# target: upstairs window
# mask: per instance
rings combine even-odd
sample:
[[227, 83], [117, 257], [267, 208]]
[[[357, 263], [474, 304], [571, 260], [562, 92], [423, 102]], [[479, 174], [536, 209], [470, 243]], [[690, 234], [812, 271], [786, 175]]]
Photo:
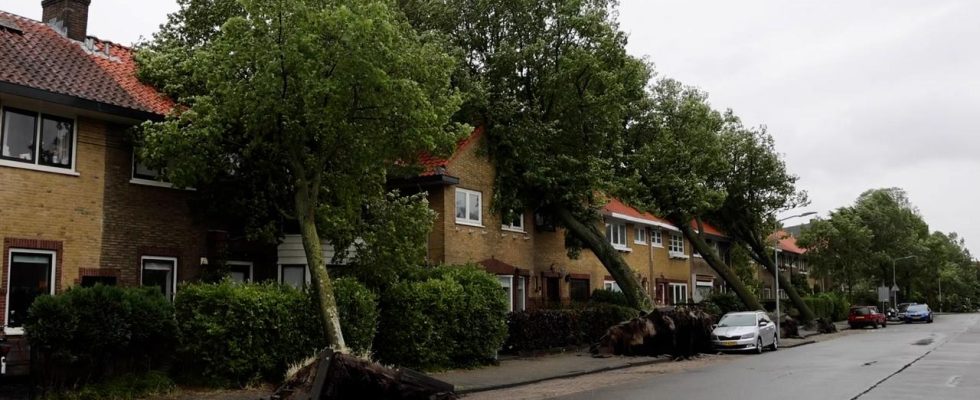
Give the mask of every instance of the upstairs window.
[[670, 234], [670, 241], [668, 251], [673, 255], [685, 255], [684, 245], [684, 241], [682, 236], [678, 234]]
[[606, 225], [606, 235], [609, 241], [615, 248], [619, 249], [623, 249], [627, 248], [626, 239], [626, 225], [619, 223], [614, 223]]
[[457, 188], [455, 194], [455, 209], [456, 223], [461, 224], [482, 226], [482, 194], [481, 192]]
[[651, 245], [657, 246], [658, 247], [662, 247], [663, 245], [662, 231], [659, 229], [651, 229], [650, 236]]
[[3, 159], [35, 165], [65, 169], [73, 169], [73, 164], [75, 141], [75, 129], [73, 120], [34, 112], [4, 107], [2, 114], [2, 129], [0, 141], [2, 148], [0, 155]]
[[646, 227], [637, 225], [634, 230], [635, 234], [634, 242], [638, 244], [646, 244], [647, 238], [647, 231]]
[[525, 231], [524, 224], [524, 215], [521, 213], [515, 213], [513, 219], [502, 225], [502, 229], [510, 231], [523, 232]]

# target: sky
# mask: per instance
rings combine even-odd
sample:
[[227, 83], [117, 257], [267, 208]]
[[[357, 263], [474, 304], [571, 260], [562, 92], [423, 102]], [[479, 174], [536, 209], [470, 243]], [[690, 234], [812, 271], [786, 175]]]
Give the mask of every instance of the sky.
[[[852, 204], [859, 194], [871, 188], [902, 187], [933, 230], [960, 233], [975, 256], [980, 254], [980, 224], [973, 223], [974, 205], [980, 198], [980, 131], [976, 117], [980, 112], [980, 1], [962, 0], [793, 1], [775, 0], [620, 0], [620, 28], [630, 34], [629, 51], [654, 63], [659, 76], [673, 78], [708, 92], [713, 107], [734, 110], [747, 125], [765, 125], [793, 173], [799, 176], [798, 186], [809, 193], [810, 206], [784, 213], [782, 217], [813, 210], [823, 216], [837, 208]], [[177, 6], [175, 0], [92, 0], [88, 34], [126, 45], [151, 36]], [[42, 0], [0, 0], [0, 9], [39, 20]], [[804, 221], [797, 219], [785, 222], [790, 226]]]

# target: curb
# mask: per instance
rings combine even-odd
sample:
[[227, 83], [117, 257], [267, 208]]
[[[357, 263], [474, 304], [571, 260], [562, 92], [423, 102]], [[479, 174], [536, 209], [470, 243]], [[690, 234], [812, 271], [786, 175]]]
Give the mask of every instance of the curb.
[[671, 362], [674, 360], [669, 359], [660, 359], [635, 362], [631, 362], [621, 365], [611, 366], [562, 374], [548, 377], [532, 379], [530, 380], [493, 385], [467, 388], [455, 390], [456, 394], [465, 394], [504, 389], [515, 387], [528, 385], [556, 379], [572, 378], [580, 376], [634, 367], [649, 365], [662, 362]]
[[780, 345], [780, 349], [786, 349], [793, 348], [805, 345], [816, 343], [816, 341], [811, 339], [807, 340], [804, 340], [800, 342], [793, 344], [789, 345], [783, 344]]

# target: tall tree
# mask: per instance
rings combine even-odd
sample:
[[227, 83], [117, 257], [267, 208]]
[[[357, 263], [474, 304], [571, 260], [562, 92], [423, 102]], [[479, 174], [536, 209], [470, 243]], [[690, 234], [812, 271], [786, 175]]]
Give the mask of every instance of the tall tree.
[[624, 129], [644, 95], [644, 89], [651, 75], [647, 62], [628, 55], [625, 46], [628, 39], [615, 22], [614, 0], [444, 0], [440, 1], [402, 0], [401, 4], [417, 27], [441, 32], [459, 48], [465, 62], [465, 70], [458, 75], [471, 91], [461, 119], [485, 126], [488, 153], [496, 168], [493, 209], [506, 215], [516, 210], [531, 209], [566, 230], [566, 247], [572, 257], [583, 247], [591, 250], [619, 284], [631, 305], [648, 308], [651, 300], [629, 266], [599, 230], [601, 219], [597, 211], [605, 202], [600, 193], [608, 193], [616, 177], [613, 172], [619, 156]]
[[330, 278], [320, 241], [357, 218], [368, 201], [383, 197], [387, 171], [399, 160], [407, 160], [440, 144], [449, 145], [464, 129], [447, 121], [462, 102], [449, 83], [457, 62], [443, 51], [444, 46], [415, 31], [397, 8], [384, 1], [331, 0], [225, 1], [189, 0], [141, 55], [143, 77], [173, 96], [179, 104], [175, 113], [162, 122], [145, 124], [142, 156], [152, 164], [166, 168], [166, 176], [178, 185], [205, 187], [217, 179], [242, 179], [241, 187], [257, 187], [272, 181], [276, 195], [242, 199], [225, 198], [229, 202], [256, 202], [255, 209], [274, 210], [297, 221], [324, 324], [324, 334], [331, 347], [345, 349]]
[[[665, 79], [658, 82], [651, 90], [651, 97], [644, 112], [627, 130], [623, 161], [618, 168], [626, 179], [620, 191], [630, 203], [647, 210], [654, 210], [678, 227], [694, 248], [750, 309], [762, 309], [762, 305], [736, 274], [706, 241], [701, 216], [719, 207], [726, 196], [722, 183], [727, 166], [720, 138], [721, 131], [733, 120], [732, 114], [724, 115], [712, 109], [707, 102], [707, 94], [695, 88], [685, 87], [675, 80]], [[698, 229], [691, 228], [691, 220], [696, 221]]]
[[[727, 195], [720, 208], [711, 212], [708, 218], [722, 228], [740, 244], [746, 246], [751, 257], [765, 267], [772, 274], [776, 274], [776, 266], [770, 255], [769, 245], [776, 227], [774, 215], [779, 211], [792, 209], [807, 203], [806, 193], [798, 190], [795, 185], [798, 178], [788, 172], [785, 163], [775, 150], [773, 138], [763, 129], [751, 129], [737, 125], [725, 130], [722, 136], [722, 145], [728, 165], [722, 184]], [[779, 284], [784, 290], [804, 320], [813, 320], [815, 316], [792, 285], [787, 274], [779, 274]]]
[[842, 283], [850, 294], [859, 278], [865, 276], [874, 263], [871, 249], [872, 231], [866, 227], [850, 208], [842, 208], [832, 213], [828, 219], [818, 219], [811, 221], [810, 226], [801, 233], [798, 244], [807, 250], [807, 260], [815, 275], [820, 278], [832, 280], [834, 284]]

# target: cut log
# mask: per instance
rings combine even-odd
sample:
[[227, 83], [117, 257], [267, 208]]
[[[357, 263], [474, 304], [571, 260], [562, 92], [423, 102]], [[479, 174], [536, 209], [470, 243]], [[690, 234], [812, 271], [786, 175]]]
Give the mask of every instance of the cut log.
[[656, 309], [649, 313], [609, 328], [604, 336], [590, 348], [593, 355], [599, 357], [615, 355], [644, 356], [658, 356], [668, 354], [679, 359], [684, 359], [713, 351], [710, 339], [714, 317], [697, 307], [679, 306], [677, 307]]

